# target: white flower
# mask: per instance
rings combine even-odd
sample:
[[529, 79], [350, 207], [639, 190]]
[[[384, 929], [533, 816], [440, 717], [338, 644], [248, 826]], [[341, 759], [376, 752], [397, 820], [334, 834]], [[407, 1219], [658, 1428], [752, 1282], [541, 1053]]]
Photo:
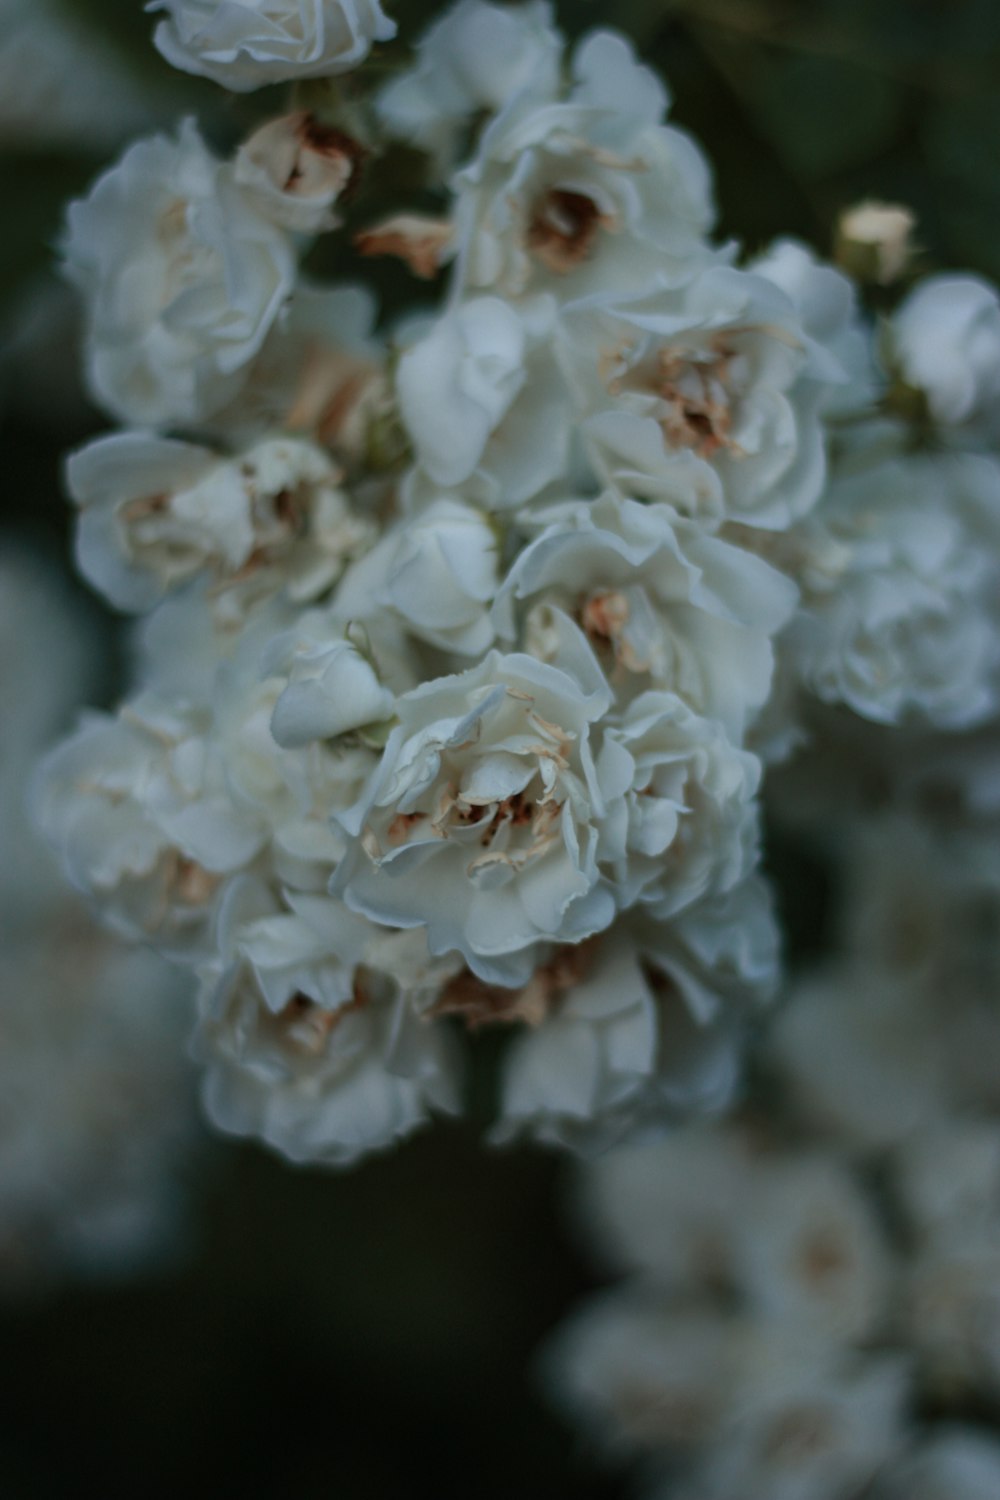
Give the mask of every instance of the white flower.
[[779, 239], [759, 258], [752, 262], [749, 269], [778, 286], [793, 302], [810, 345], [814, 366], [829, 382], [824, 395], [824, 412], [837, 415], [862, 411], [875, 401], [879, 386], [870, 330], [863, 321], [854, 284], [841, 272], [820, 260], [808, 247], [792, 239]]
[[760, 765], [754, 756], [733, 746], [717, 722], [697, 716], [675, 694], [651, 691], [634, 700], [617, 724], [607, 727], [596, 763], [610, 802], [598, 857], [611, 867], [620, 905], [625, 909], [640, 901], [657, 918], [664, 921], [706, 894], [724, 894], [749, 874], [757, 855], [757, 824], [754, 798], [760, 782]]
[[453, 498], [441, 497], [388, 531], [381, 541], [343, 576], [333, 608], [342, 619], [364, 620], [388, 610], [418, 639], [463, 656], [479, 656], [492, 644], [495, 634], [489, 611], [498, 586], [499, 535], [486, 514]]
[[61, 856], [73, 884], [100, 902], [101, 915], [127, 938], [146, 941], [171, 954], [204, 956], [212, 947], [212, 923], [231, 879], [268, 857], [284, 879], [302, 887], [322, 889], [342, 852], [343, 837], [328, 821], [332, 812], [356, 801], [374, 757], [362, 749], [334, 754], [318, 743], [293, 752], [280, 749], [271, 733], [271, 718], [285, 682], [274, 675], [261, 680], [259, 656], [285, 617], [264, 611], [242, 634], [231, 660], [217, 658], [214, 673], [197, 668], [198, 685], [207, 691], [208, 701], [156, 695], [152, 690], [126, 701], [116, 716], [88, 714], [75, 734], [51, 751], [41, 767], [35, 794], [39, 825]]
[[360, 147], [340, 130], [323, 125], [317, 118], [302, 110], [266, 122], [239, 148], [233, 163], [233, 177], [264, 216], [290, 231], [309, 234], [335, 227], [338, 222], [331, 210], [336, 201], [351, 185], [358, 167]]
[[292, 629], [275, 637], [265, 652], [263, 665], [270, 674], [289, 680], [276, 702], [271, 725], [276, 742], [286, 748], [296, 748], [317, 740], [331, 740], [357, 731], [377, 730], [393, 719], [395, 691], [410, 687], [414, 681], [404, 654], [396, 650], [383, 629], [376, 645], [363, 632], [343, 628], [336, 619], [318, 612], [304, 614]]
[[656, 281], [677, 282], [709, 255], [704, 238], [713, 220], [709, 171], [699, 150], [684, 133], [660, 123], [669, 99], [657, 77], [636, 62], [626, 39], [606, 31], [585, 37], [573, 56], [573, 85], [562, 103], [536, 99], [530, 89], [514, 96], [483, 134], [475, 156], [456, 178], [460, 282], [468, 289], [492, 289], [509, 297], [544, 288], [571, 299], [614, 284], [624, 293]]
[[772, 1044], [802, 1116], [856, 1146], [881, 1147], [901, 1139], [944, 1109], [947, 1094], [942, 1057], [925, 1013], [914, 1014], [911, 991], [883, 973], [859, 966], [806, 982], [793, 994], [773, 1033]]
[[419, 465], [436, 488], [461, 487], [463, 496], [500, 510], [524, 503], [566, 470], [571, 416], [564, 385], [553, 355], [555, 303], [543, 296], [517, 308], [496, 297], [479, 297], [453, 307], [401, 355], [396, 382], [402, 420], [413, 443]]
[[736, 1278], [752, 1304], [762, 1315], [817, 1337], [847, 1344], [860, 1343], [882, 1332], [894, 1271], [887, 1242], [868, 1202], [845, 1166], [830, 1154], [802, 1151], [787, 1157], [762, 1158], [753, 1177], [747, 1216], [735, 1240]]
[[514, 601], [539, 596], [575, 615], [599, 655], [607, 661], [609, 678], [620, 698], [651, 684], [674, 691], [700, 713], [720, 719], [735, 737], [741, 734], [750, 711], [764, 704], [772, 682], [771, 638], [789, 618], [795, 602], [795, 588], [760, 558], [717, 539], [679, 517], [671, 506], [621, 498], [613, 490], [593, 501], [567, 502], [535, 512], [529, 521], [540, 533], [521, 550], [499, 592], [494, 612], [499, 633], [510, 640], [515, 632]]
[[998, 578], [997, 523], [1000, 518], [1000, 466], [983, 454], [919, 455], [885, 462], [835, 482], [825, 498], [819, 523], [841, 552], [827, 576], [814, 572], [802, 615], [793, 628], [791, 642], [801, 680], [824, 701], [844, 702], [857, 713], [878, 723], [921, 722], [952, 729], [972, 726], [997, 710], [1000, 645], [994, 603]]
[[610, 933], [574, 949], [563, 949], [538, 969], [523, 994], [494, 997], [501, 1014], [529, 1024], [513, 1042], [505, 1060], [500, 1118], [492, 1136], [502, 1142], [527, 1133], [541, 1140], [590, 1153], [684, 1115], [717, 1112], [730, 1103], [738, 1082], [742, 1047], [750, 1013], [774, 991], [777, 975], [777, 934], [765, 887], [751, 879], [726, 896], [701, 900], [668, 923], [621, 917]]
[[995, 427], [1000, 420], [1000, 296], [995, 286], [972, 276], [942, 275], [926, 279], [919, 284], [893, 316], [889, 332], [889, 357], [907, 384], [923, 392], [934, 420], [950, 428], [983, 416]]
[[137, 142], [96, 184], [87, 198], [70, 205], [64, 251], [66, 273], [84, 294], [87, 319], [87, 376], [96, 398], [119, 418], [154, 427], [200, 421], [234, 398], [247, 378], [250, 366], [292, 291], [296, 261], [289, 237], [259, 214], [225, 167], [206, 150], [192, 121], [187, 121], [175, 141], [161, 135]]
[[975, 1429], [954, 1425], [934, 1426], [931, 1436], [924, 1438], [915, 1452], [892, 1469], [876, 1492], [876, 1500], [993, 1500], [1000, 1491], [1000, 1445], [995, 1438]]
[[494, 113], [522, 92], [543, 99], [556, 93], [563, 42], [552, 24], [552, 7], [544, 0], [532, 0], [520, 5], [496, 5], [477, 0], [460, 0], [428, 28], [417, 45], [417, 63], [385, 86], [375, 100], [378, 117], [387, 133], [433, 154], [440, 172], [453, 164], [462, 147], [464, 133], [482, 112]]
[[752, 1151], [743, 1133], [697, 1123], [658, 1138], [624, 1146], [595, 1160], [581, 1176], [580, 1188], [588, 1235], [614, 1270], [640, 1274], [645, 1283], [672, 1294], [697, 1295], [734, 1281], [734, 1252], [753, 1200]]
[[[200, 446], [139, 432], [125, 432], [98, 439], [70, 457], [67, 473], [69, 491], [81, 509], [76, 552], [82, 573], [119, 609], [148, 610], [168, 591], [205, 571], [219, 589], [258, 599], [284, 584], [293, 600], [310, 600], [330, 588], [350, 556], [370, 541], [373, 527], [352, 514], [338, 483], [340, 475], [325, 452], [313, 444], [289, 438], [266, 439], [228, 461]], [[220, 609], [237, 609], [237, 599], [221, 598]]]
[[994, 1122], [949, 1119], [925, 1129], [902, 1142], [893, 1156], [894, 1195], [917, 1241], [959, 1244], [971, 1239], [1000, 1235], [1000, 1132]]
[[331, 76], [355, 68], [366, 58], [373, 43], [392, 39], [397, 26], [384, 12], [379, 0], [152, 0], [147, 9], [167, 13], [154, 32], [155, 45], [170, 64], [186, 72], [206, 77], [235, 92], [245, 92], [284, 80]]
[[199, 1137], [193, 1079], [183, 1048], [190, 1017], [182, 982], [171, 968], [147, 951], [130, 952], [93, 928], [67, 892], [52, 893], [41, 942], [15, 943], [6, 909], [2, 914], [5, 936], [0, 963], [0, 1087], [4, 1102], [0, 1128], [0, 1284], [16, 1292], [67, 1270], [117, 1279], [163, 1262], [184, 1238], [186, 1204], [183, 1179]]
[[460, 952], [473, 972], [488, 984], [524, 985], [536, 966], [540, 942], [578, 942], [608, 926], [614, 916], [615, 900], [597, 865], [598, 835], [607, 808], [591, 745], [592, 728], [607, 710], [611, 696], [595, 662], [581, 637], [573, 642], [562, 667], [542, 664], [527, 656], [490, 653], [480, 665], [456, 676], [431, 680], [397, 698], [397, 720], [372, 783], [343, 824], [356, 840], [338, 871], [333, 889], [353, 908], [375, 921], [401, 927], [425, 927], [431, 953]]
[[457, 1106], [455, 1061], [445, 1032], [416, 1018], [421, 993], [436, 990], [447, 971], [429, 963], [416, 934], [382, 933], [329, 897], [291, 897], [285, 909], [252, 880], [235, 884], [220, 917], [221, 972], [209, 971], [203, 987], [195, 1054], [207, 1067], [205, 1102], [214, 1124], [230, 1133], [256, 1135], [293, 1160], [344, 1166], [370, 1150], [385, 1148], [426, 1122], [431, 1107], [453, 1113]]
[[[653, 474], [665, 472], [664, 459], [678, 458], [690, 483], [702, 469], [719, 480], [726, 518], [777, 531], [813, 509], [825, 479], [824, 436], [819, 416], [832, 368], [807, 338], [794, 306], [780, 289], [762, 276], [714, 264], [681, 288], [648, 290], [628, 298], [613, 292], [566, 313], [563, 357], [586, 423], [583, 431], [599, 471], [613, 478], [616, 468]], [[698, 514], [711, 490], [692, 483], [690, 498], [681, 509]]]
[[1000, 1392], [1000, 1217], [989, 1233], [958, 1233], [949, 1239], [934, 1239], [910, 1267], [906, 1291], [906, 1333], [920, 1361], [924, 1384], [932, 1394], [947, 1393], [953, 1399], [958, 1394], [995, 1398]]
[[849, 1358], [837, 1349], [794, 1328], [766, 1323], [747, 1330], [738, 1349], [736, 1391], [725, 1421], [720, 1424], [698, 1468], [696, 1492], [701, 1500], [806, 1500], [839, 1500], [864, 1493], [878, 1473], [902, 1450], [906, 1435], [907, 1368], [904, 1361], [892, 1355]]

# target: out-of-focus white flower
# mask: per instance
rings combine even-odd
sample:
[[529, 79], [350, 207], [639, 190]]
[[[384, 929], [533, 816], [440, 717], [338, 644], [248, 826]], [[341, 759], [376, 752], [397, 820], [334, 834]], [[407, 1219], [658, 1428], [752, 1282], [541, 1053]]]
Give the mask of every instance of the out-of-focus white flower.
[[770, 1044], [785, 1073], [792, 1094], [803, 1116], [846, 1142], [860, 1147], [883, 1147], [903, 1138], [944, 1110], [948, 1085], [934, 1028], [928, 1026], [926, 1010], [915, 1011], [911, 989], [883, 971], [873, 970], [866, 964], [805, 981], [792, 995], [773, 1031]]
[[1000, 295], [994, 285], [972, 276], [940, 275], [922, 281], [893, 316], [889, 331], [889, 358], [907, 384], [924, 393], [932, 418], [948, 428], [982, 417], [994, 428], [1000, 421]]
[[[725, 517], [757, 527], [781, 530], [814, 507], [825, 478], [824, 437], [819, 414], [835, 365], [810, 344], [791, 300], [767, 278], [715, 264], [680, 288], [647, 290], [628, 299], [613, 292], [566, 313], [564, 360], [586, 421], [585, 436], [598, 469], [612, 477], [618, 470], [659, 473], [664, 459], [676, 456], [694, 473], [703, 467], [719, 477]], [[697, 515], [704, 498], [693, 485], [689, 501], [677, 507]]]
[[934, 1430], [933, 1435], [923, 1440], [915, 1452], [893, 1468], [876, 1490], [876, 1500], [993, 1500], [1000, 1491], [1000, 1442], [977, 1429], [948, 1425]]
[[[67, 1269], [113, 1277], [130, 1274], [170, 1252], [184, 1226], [183, 1173], [197, 1136], [193, 1079], [184, 1055], [184, 1035], [190, 1020], [182, 980], [164, 963], [145, 951], [128, 952], [91, 927], [72, 899], [52, 888], [38, 940], [28, 943], [5, 939], [0, 971], [0, 1284], [4, 1291]], [[14, 932], [3, 912], [4, 933]]]
[[788, 619], [796, 599], [795, 587], [757, 556], [727, 544], [680, 518], [669, 504], [643, 503], [609, 492], [593, 501], [567, 502], [537, 511], [529, 519], [536, 532], [514, 561], [499, 592], [494, 613], [499, 633], [510, 640], [515, 632], [515, 601], [541, 597], [574, 615], [607, 668], [609, 678], [620, 700], [652, 684], [675, 692], [700, 713], [719, 719], [735, 737], [742, 733], [749, 712], [765, 703], [771, 682], [772, 637]]
[[382, 540], [345, 575], [337, 592], [335, 610], [343, 619], [364, 620], [389, 610], [412, 635], [435, 646], [465, 656], [478, 656], [492, 644], [495, 633], [489, 610], [499, 583], [497, 529], [483, 512], [456, 499], [441, 496], [386, 533]]
[[291, 231], [310, 234], [337, 226], [332, 209], [338, 198], [351, 186], [358, 167], [361, 147], [341, 131], [324, 125], [316, 117], [303, 110], [265, 122], [239, 149], [233, 163], [233, 176], [266, 218]]
[[732, 1251], [738, 1267], [735, 1278], [753, 1306], [765, 1316], [842, 1344], [860, 1343], [883, 1331], [893, 1269], [886, 1241], [865, 1197], [844, 1165], [825, 1153], [803, 1151], [788, 1159], [762, 1159], [754, 1175], [746, 1221], [738, 1229]]
[[904, 1444], [905, 1367], [895, 1357], [852, 1358], [836, 1345], [798, 1332], [793, 1326], [760, 1321], [727, 1311], [671, 1303], [649, 1292], [624, 1290], [595, 1301], [562, 1330], [547, 1352], [546, 1367], [554, 1397], [610, 1447], [657, 1461], [672, 1476], [662, 1495], [691, 1495], [706, 1500], [842, 1500], [863, 1490], [888, 1461], [896, 1457]]
[[475, 298], [451, 309], [401, 355], [396, 380], [401, 415], [421, 468], [436, 489], [461, 487], [463, 496], [497, 509], [508, 509], [527, 501], [566, 470], [571, 414], [566, 391], [552, 352], [556, 308], [551, 298], [537, 297], [519, 308], [493, 296]]
[[383, 11], [380, 0], [151, 0], [146, 9], [167, 13], [154, 32], [154, 44], [170, 64], [183, 71], [211, 79], [232, 91], [243, 92], [286, 80], [330, 76], [356, 68], [367, 56], [373, 43], [390, 40], [396, 33], [396, 24]]
[[924, 1386], [934, 1395], [951, 1399], [987, 1394], [994, 1399], [1000, 1392], [1000, 1215], [989, 1233], [963, 1234], [958, 1228], [951, 1238], [935, 1238], [909, 1268], [906, 1291], [906, 1333], [919, 1360]]
[[65, 272], [84, 295], [87, 319], [86, 373], [95, 397], [119, 418], [153, 427], [202, 421], [234, 397], [248, 377], [249, 367], [293, 291], [296, 255], [287, 234], [263, 217], [226, 167], [207, 151], [192, 121], [186, 121], [175, 140], [161, 135], [137, 142], [97, 182], [87, 198], [70, 205], [64, 248]]
[[205, 1101], [212, 1121], [227, 1132], [256, 1135], [293, 1160], [345, 1165], [371, 1150], [386, 1148], [427, 1121], [430, 1108], [452, 1112], [457, 1108], [457, 1069], [449, 1035], [441, 1028], [421, 1023], [417, 1014], [423, 995], [435, 993], [449, 970], [429, 961], [419, 934], [382, 932], [328, 897], [293, 897], [284, 911], [265, 888], [250, 880], [235, 884], [221, 912], [219, 949], [222, 969], [209, 969], [203, 987], [195, 1053], [207, 1067]]
[[861, 1493], [901, 1450], [907, 1435], [905, 1408], [908, 1381], [905, 1362], [892, 1354], [853, 1359], [788, 1325], [778, 1329], [766, 1322], [751, 1329], [740, 1345], [738, 1364], [738, 1392], [705, 1453], [696, 1477], [696, 1493], [707, 1500], [798, 1500], [841, 1500]]
[[964, 728], [983, 720], [997, 709], [1000, 649], [995, 608], [998, 524], [1000, 517], [1000, 467], [984, 454], [919, 455], [885, 462], [836, 481], [824, 499], [820, 525], [839, 550], [826, 577], [814, 570], [802, 613], [793, 630], [792, 645], [800, 675], [808, 687], [825, 701], [844, 702], [858, 714], [880, 723], [923, 722], [946, 728]]
[[1000, 1125], [981, 1120], [973, 1122], [951, 1121], [923, 1131], [900, 1145], [893, 1159], [894, 1194], [912, 1233], [925, 1242], [958, 1243], [1000, 1235]]
[[494, 114], [521, 93], [542, 100], [556, 95], [563, 40], [552, 24], [552, 7], [544, 0], [529, 0], [526, 4], [501, 6], [478, 0], [460, 0], [431, 25], [417, 44], [417, 63], [385, 86], [376, 98], [377, 116], [387, 133], [432, 154], [441, 172], [456, 162], [468, 129], [484, 113]]
[[658, 1139], [626, 1145], [595, 1160], [580, 1177], [583, 1226], [589, 1240], [617, 1271], [638, 1272], [643, 1281], [667, 1293], [697, 1296], [734, 1283], [734, 1252], [753, 1200], [752, 1151], [749, 1141], [737, 1131], [726, 1132], [713, 1125], [693, 1124]]
[[[339, 485], [340, 475], [326, 453], [312, 443], [288, 438], [268, 438], [228, 461], [204, 447], [137, 431], [102, 437], [70, 457], [67, 476], [70, 493], [81, 509], [76, 551], [82, 573], [119, 609], [147, 611], [168, 591], [206, 571], [216, 587], [257, 599], [283, 586], [292, 600], [307, 602], [329, 589], [349, 558], [371, 541], [374, 527], [353, 514]], [[235, 598], [221, 599], [220, 608], [236, 609]]]
[[668, 98], [656, 75], [636, 62], [626, 39], [609, 32], [594, 32], [583, 40], [573, 56], [571, 89], [563, 102], [538, 100], [529, 89], [513, 97], [484, 133], [474, 157], [456, 178], [460, 281], [470, 290], [489, 289], [513, 297], [544, 288], [573, 299], [613, 285], [624, 295], [653, 283], [682, 281], [709, 252], [704, 241], [713, 219], [709, 170], [699, 150], [684, 133], [661, 124]]

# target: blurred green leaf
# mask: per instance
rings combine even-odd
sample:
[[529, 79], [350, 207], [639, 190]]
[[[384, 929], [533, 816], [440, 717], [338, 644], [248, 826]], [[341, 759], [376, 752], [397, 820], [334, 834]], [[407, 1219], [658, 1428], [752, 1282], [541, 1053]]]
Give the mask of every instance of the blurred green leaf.
[[1000, 278], [1000, 238], [996, 229], [1000, 220], [1000, 135], [995, 98], [984, 94], [942, 104], [930, 114], [924, 133], [927, 161], [939, 185], [938, 210], [956, 255], [972, 266], [979, 266]]
[[809, 55], [791, 55], [767, 61], [763, 59], [751, 77], [751, 89], [762, 123], [775, 146], [798, 172], [815, 177], [829, 176], [883, 150], [890, 143], [899, 125], [903, 95], [894, 80], [832, 57]]

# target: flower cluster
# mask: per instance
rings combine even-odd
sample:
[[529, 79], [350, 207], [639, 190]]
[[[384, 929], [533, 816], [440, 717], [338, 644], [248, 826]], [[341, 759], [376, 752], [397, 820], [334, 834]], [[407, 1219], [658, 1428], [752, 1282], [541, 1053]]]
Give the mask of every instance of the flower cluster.
[[[122, 429], [70, 458], [80, 569], [116, 608], [148, 616], [137, 631], [134, 687], [116, 715], [91, 715], [47, 761], [39, 796], [40, 820], [74, 880], [116, 930], [164, 951], [196, 975], [209, 1112], [224, 1130], [257, 1134], [292, 1158], [344, 1163], [460, 1103], [464, 1031], [507, 1029], [495, 1133], [595, 1148], [681, 1113], [720, 1107], [734, 1092], [741, 1039], [777, 982], [778, 936], [759, 862], [759, 800], [764, 762], [790, 750], [809, 693], [875, 719], [967, 727], [996, 707], [995, 549], [1000, 470], [985, 453], [997, 407], [996, 295], [973, 282], [921, 288], [899, 314], [884, 357], [847, 276], [785, 241], [751, 264], [715, 239], [710, 169], [696, 144], [668, 120], [669, 93], [618, 34], [594, 32], [567, 54], [548, 6], [461, 0], [426, 33], [412, 66], [366, 93], [364, 69], [346, 90], [335, 80], [395, 30], [377, 3], [162, 0], [156, 43], [168, 61], [238, 91], [292, 79], [294, 105], [221, 157], [194, 124], [136, 143], [69, 214], [64, 263], [85, 304], [88, 386]], [[312, 283], [300, 267], [318, 236], [350, 234], [362, 255], [396, 255], [420, 279], [442, 278], [443, 300], [384, 327], [363, 287]], [[421, 147], [443, 210], [351, 228], [352, 190], [396, 139]], [[942, 452], [911, 451], [924, 427], [943, 434]], [[957, 351], [971, 337], [977, 352], [970, 372]]]
[[558, 1400], [621, 1451], [650, 1456], [655, 1475], [649, 1493], [717, 1500], [843, 1500], [924, 1497], [981, 1500], [1000, 1485], [1000, 1096], [995, 1067], [1000, 1029], [997, 1005], [1000, 897], [994, 733], [962, 747], [915, 754], [882, 811], [851, 823], [841, 870], [846, 902], [839, 953], [797, 984], [759, 1051], [758, 1086], [733, 1124], [683, 1129], [666, 1141], [616, 1152], [590, 1171], [584, 1190], [585, 1218], [605, 1258], [632, 1278], [577, 1314], [548, 1351], [548, 1374]]
[[0, 681], [6, 702], [17, 709], [6, 718], [0, 748], [0, 838], [8, 855], [0, 875], [0, 922], [4, 933], [0, 974], [0, 1297], [69, 1271], [116, 1276], [160, 1259], [176, 1245], [183, 1227], [186, 1194], [184, 1182], [199, 1136], [190, 1068], [182, 1052], [189, 1013], [179, 976], [153, 954], [121, 946], [98, 929], [65, 888], [49, 852], [30, 825], [25, 804], [28, 783], [41, 746], [60, 728], [95, 668], [96, 643], [50, 571], [28, 553], [6, 545], [0, 556]]

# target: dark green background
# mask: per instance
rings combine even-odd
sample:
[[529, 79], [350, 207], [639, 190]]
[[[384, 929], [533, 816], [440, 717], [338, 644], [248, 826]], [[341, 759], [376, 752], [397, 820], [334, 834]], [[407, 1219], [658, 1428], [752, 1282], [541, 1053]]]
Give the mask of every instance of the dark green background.
[[[199, 1227], [184, 1265], [126, 1288], [70, 1288], [0, 1311], [0, 1496], [58, 1496], [90, 1482], [108, 1495], [204, 1489], [219, 1494], [368, 1500], [427, 1492], [443, 1500], [618, 1495], [626, 1477], [601, 1474], [582, 1439], [565, 1431], [538, 1400], [530, 1361], [540, 1340], [597, 1278], [575, 1246], [565, 1202], [573, 1176], [565, 1164], [539, 1151], [486, 1152], [471, 1129], [451, 1126], [344, 1176], [289, 1169], [252, 1148], [220, 1148], [201, 1185]], [[628, 30], [671, 81], [675, 120], [697, 133], [716, 166], [723, 231], [756, 250], [778, 234], [796, 234], [827, 250], [838, 211], [864, 195], [902, 199], [917, 210], [924, 265], [975, 269], [1000, 278], [1000, 7], [995, 0], [636, 0], [576, 0], [560, 17], [574, 33], [604, 21]], [[96, 413], [38, 407], [8, 378], [2, 405], [3, 523], [64, 560], [67, 526], [58, 480], [61, 451], [102, 424]], [[79, 153], [23, 150], [0, 155], [5, 213], [0, 242], [0, 328], [42, 273], [67, 195], [83, 190], [102, 162]], [[263, 107], [260, 97], [229, 102], [213, 86], [173, 76], [148, 44], [151, 21], [132, 0], [63, 0], [114, 39], [167, 115], [196, 110], [222, 142]], [[801, 896], [820, 873], [801, 851], [783, 849], [795, 949], [815, 948], [818, 904]], [[402, 0], [397, 9], [407, 39], [438, 6]], [[416, 193], [411, 160], [388, 163], [395, 191]], [[108, 621], [108, 692], [116, 679], [117, 635]]]

